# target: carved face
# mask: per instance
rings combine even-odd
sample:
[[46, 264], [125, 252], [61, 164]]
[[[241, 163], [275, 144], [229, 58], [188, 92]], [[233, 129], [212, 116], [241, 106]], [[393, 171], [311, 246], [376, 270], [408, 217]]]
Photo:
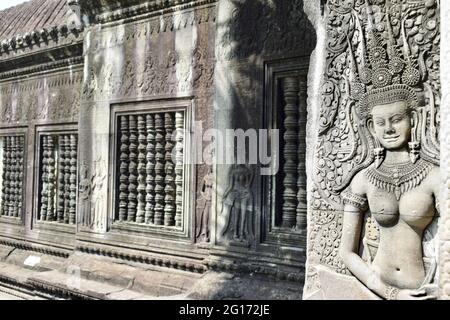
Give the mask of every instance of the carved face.
[[372, 112], [372, 122], [369, 127], [374, 135], [376, 136], [383, 147], [388, 150], [395, 150], [406, 146], [411, 136], [411, 119], [408, 110], [407, 103], [403, 101], [399, 101], [388, 104], [380, 105], [373, 107]]

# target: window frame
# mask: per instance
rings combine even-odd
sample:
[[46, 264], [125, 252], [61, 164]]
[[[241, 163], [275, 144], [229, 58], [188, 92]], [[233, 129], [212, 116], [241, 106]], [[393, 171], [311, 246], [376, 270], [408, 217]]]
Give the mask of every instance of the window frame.
[[[21, 227], [25, 227], [26, 214], [27, 210], [26, 192], [27, 184], [27, 163], [28, 149], [27, 151], [28, 143], [28, 127], [26, 126], [13, 127], [15, 128], [10, 127], [0, 128], [0, 137], [11, 136], [23, 136], [24, 140], [23, 161], [23, 170], [22, 193], [22, 207], [21, 212], [19, 217], [0, 216], [0, 224], [8, 224]], [[1, 195], [1, 189], [0, 191], [0, 197]]]
[[[193, 217], [195, 201], [195, 186], [193, 177], [195, 177], [195, 165], [191, 165], [194, 150], [191, 146], [194, 116], [194, 100], [190, 97], [186, 98], [162, 99], [154, 100], [119, 103], [111, 105], [110, 126], [111, 129], [110, 134], [109, 176], [108, 225], [108, 231], [118, 234], [123, 234], [139, 236], [148, 236], [160, 239], [191, 240], [194, 233], [193, 228]], [[134, 115], [164, 112], [176, 112], [183, 111], [185, 115], [184, 124], [184, 128], [185, 132], [183, 154], [185, 163], [183, 170], [183, 186], [184, 192], [183, 197], [182, 228], [137, 223], [117, 220], [116, 203], [118, 195], [117, 181], [119, 166], [118, 150], [119, 134], [119, 117], [125, 115]]]
[[[45, 231], [56, 234], [64, 233], [72, 235], [76, 234], [76, 228], [78, 220], [78, 171], [79, 149], [80, 148], [78, 126], [76, 123], [65, 123], [67, 124], [47, 125], [36, 125], [35, 130], [34, 159], [35, 167], [33, 189], [33, 204], [31, 224], [31, 230]], [[41, 142], [41, 137], [47, 135], [61, 135], [63, 134], [76, 134], [77, 138], [77, 163], [76, 184], [77, 188], [76, 193], [76, 203], [75, 224], [67, 224], [54, 221], [42, 221], [38, 220], [38, 216], [40, 208], [39, 205], [41, 194], [41, 184], [40, 180], [41, 166], [41, 153], [42, 149]]]
[[[273, 176], [262, 176], [262, 195], [261, 240], [262, 244], [279, 246], [282, 244], [292, 248], [302, 248], [306, 249], [306, 234], [307, 230], [294, 230], [275, 225], [277, 192], [276, 191], [277, 179], [283, 179], [282, 174], [283, 161], [282, 146], [279, 147], [279, 172]], [[263, 127], [266, 129], [282, 129], [277, 126], [279, 122], [277, 108], [284, 104], [279, 95], [281, 87], [281, 79], [288, 77], [308, 77], [310, 56], [301, 56], [299, 57], [271, 61], [267, 61], [264, 66], [264, 96]], [[280, 132], [280, 143], [283, 138], [282, 132]], [[307, 183], [306, 189], [309, 189]], [[278, 200], [282, 200], [282, 196]]]

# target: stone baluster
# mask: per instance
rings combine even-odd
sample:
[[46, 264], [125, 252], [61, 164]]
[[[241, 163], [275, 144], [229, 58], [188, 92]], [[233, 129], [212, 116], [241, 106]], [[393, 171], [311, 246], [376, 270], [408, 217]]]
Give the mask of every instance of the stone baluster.
[[24, 137], [19, 135], [18, 140], [18, 149], [19, 157], [17, 162], [18, 170], [19, 170], [18, 175], [17, 196], [18, 208], [18, 212], [17, 217], [20, 217], [22, 213], [22, 206], [23, 194], [22, 196], [23, 190], [22, 191], [23, 185], [23, 180], [24, 172], [23, 174], [24, 168], [23, 169], [24, 148]]
[[176, 176], [175, 180], [176, 188], [176, 201], [175, 227], [182, 227], [183, 199], [183, 178], [184, 156], [183, 154], [184, 150], [184, 112], [176, 112], [175, 117], [176, 139], [176, 163], [175, 170]]
[[156, 182], [155, 191], [155, 210], [154, 223], [157, 225], [162, 225], [164, 222], [164, 209], [165, 189], [164, 180], [165, 158], [164, 127], [164, 120], [163, 115], [159, 114], [155, 114], [155, 127], [156, 135], [155, 139], [156, 143], [155, 149], [156, 153], [155, 158], [156, 162], [155, 169], [155, 184]]
[[56, 171], [55, 162], [55, 155], [54, 151], [55, 145], [55, 140], [54, 136], [48, 135], [48, 156], [47, 160], [48, 168], [47, 166], [48, 172], [48, 195], [47, 204], [48, 202], [46, 221], [55, 221], [55, 196], [56, 182], [56, 178], [55, 169]]
[[70, 135], [65, 135], [61, 138], [63, 138], [65, 142], [65, 148], [64, 152], [65, 156], [64, 171], [64, 182], [65, 186], [64, 191], [64, 223], [69, 224], [70, 218], [70, 183], [70, 171], [71, 163], [70, 165], [71, 160], [70, 151]]
[[16, 204], [16, 179], [17, 175], [16, 168], [16, 158], [17, 160], [16, 151], [16, 136], [12, 136], [11, 139], [11, 161], [12, 159], [10, 166], [11, 170], [10, 177], [10, 201], [9, 216], [14, 217], [16, 214], [17, 205]]
[[136, 120], [136, 116], [130, 114], [129, 119], [129, 175], [128, 196], [127, 217], [127, 221], [131, 222], [135, 222], [136, 218], [137, 200], [137, 177], [138, 156], [137, 152], [138, 146], [137, 125]]
[[175, 226], [175, 213], [176, 209], [175, 200], [175, 176], [174, 163], [177, 159], [172, 159], [172, 153], [175, 143], [172, 139], [173, 139], [174, 124], [173, 113], [165, 113], [165, 167], [164, 171], [165, 177], [165, 196], [164, 200], [165, 204], [164, 209], [164, 226]]
[[120, 116], [120, 130], [121, 134], [120, 149], [120, 172], [119, 201], [119, 221], [126, 221], [127, 217], [128, 191], [129, 177], [128, 178], [129, 156], [129, 135], [128, 120], [127, 116]]
[[297, 192], [297, 166], [298, 156], [297, 152], [298, 142], [298, 122], [297, 118], [298, 110], [297, 102], [298, 98], [298, 79], [294, 77], [286, 77], [283, 82], [283, 90], [285, 101], [284, 111], [285, 115], [284, 122], [284, 146], [283, 150], [284, 162], [283, 170], [284, 176], [283, 184], [284, 188], [283, 192], [282, 217], [282, 226], [288, 228], [293, 228], [296, 224]]
[[296, 229], [300, 231], [306, 231], [307, 211], [307, 192], [306, 169], [305, 165], [306, 157], [306, 135], [307, 113], [307, 81], [306, 76], [301, 76], [299, 80], [299, 106], [298, 129], [298, 144], [297, 148], [298, 153], [297, 180], [297, 198], [296, 221]]
[[2, 175], [2, 179], [3, 183], [2, 184], [1, 197], [1, 201], [0, 216], [2, 216], [7, 215], [5, 210], [7, 202], [6, 199], [6, 185], [7, 177], [6, 179], [7, 173], [7, 164], [8, 160], [7, 155], [8, 151], [7, 146], [6, 140], [7, 142], [8, 137], [4, 137], [2, 138], [3, 142], [3, 155], [2, 164], [3, 168]]
[[154, 116], [149, 114], [146, 117], [147, 141], [146, 150], [146, 195], [145, 218], [145, 223], [154, 223], [155, 194], [155, 129]]
[[41, 182], [42, 186], [41, 193], [40, 220], [44, 221], [47, 219], [48, 207], [48, 170], [48, 136], [43, 135], [42, 138], [42, 169]]
[[6, 182], [7, 190], [6, 195], [7, 193], [7, 215], [10, 216], [12, 211], [12, 184], [11, 182], [13, 178], [13, 171], [12, 167], [14, 162], [12, 148], [12, 137], [10, 136], [7, 141], [8, 145], [8, 156], [7, 173], [7, 177]]
[[7, 175], [5, 183], [6, 183], [6, 199], [7, 205], [6, 212], [8, 216], [10, 216], [12, 205], [12, 186], [11, 181], [13, 176], [12, 167], [14, 160], [13, 162], [12, 153], [12, 138], [10, 135], [7, 140], [8, 149], [8, 153], [7, 155], [8, 159], [7, 164]]
[[146, 121], [144, 115], [140, 115], [137, 117], [138, 139], [139, 144], [138, 147], [138, 190], [138, 201], [136, 219], [136, 223], [144, 223], [145, 221], [146, 192], [146, 146], [147, 142], [146, 129]]
[[69, 207], [70, 205], [69, 212], [69, 224], [76, 224], [76, 203], [77, 181], [77, 137], [75, 134], [71, 134], [70, 137], [70, 198]]
[[65, 136], [61, 134], [58, 138], [58, 185], [57, 218], [58, 222], [64, 222], [65, 198], [65, 163], [66, 159], [65, 157], [66, 145]]

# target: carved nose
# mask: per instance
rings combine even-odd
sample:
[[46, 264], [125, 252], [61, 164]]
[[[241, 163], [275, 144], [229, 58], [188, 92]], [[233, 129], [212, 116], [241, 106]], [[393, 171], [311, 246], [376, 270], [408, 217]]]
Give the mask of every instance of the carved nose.
[[387, 134], [391, 134], [395, 133], [395, 129], [391, 126], [390, 126], [386, 128], [385, 133]]

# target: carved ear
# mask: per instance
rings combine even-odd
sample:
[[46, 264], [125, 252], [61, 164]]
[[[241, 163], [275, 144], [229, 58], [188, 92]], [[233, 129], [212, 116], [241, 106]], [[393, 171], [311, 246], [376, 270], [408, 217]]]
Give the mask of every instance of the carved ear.
[[366, 123], [368, 129], [370, 133], [373, 137], [376, 137], [375, 130], [373, 124], [373, 120], [369, 118]]
[[417, 124], [417, 120], [418, 114], [416, 110], [412, 110], [410, 111], [411, 127], [414, 128]]

